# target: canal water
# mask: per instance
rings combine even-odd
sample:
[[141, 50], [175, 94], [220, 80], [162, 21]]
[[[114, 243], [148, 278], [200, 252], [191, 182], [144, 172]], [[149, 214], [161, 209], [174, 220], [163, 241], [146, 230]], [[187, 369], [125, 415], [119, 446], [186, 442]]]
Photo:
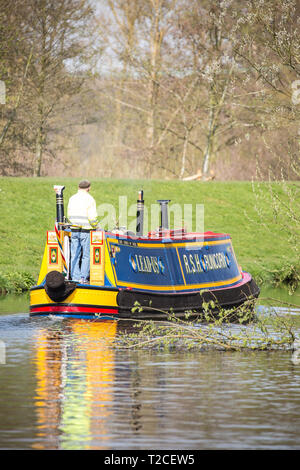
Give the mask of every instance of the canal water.
[[[121, 322], [96, 322], [28, 317], [28, 296], [0, 298], [0, 449], [98, 449], [102, 450], [197, 449], [300, 449], [300, 364], [292, 359], [292, 351], [259, 352], [171, 351], [124, 350], [113, 348], [112, 341], [123, 327]], [[258, 306], [258, 314], [262, 315], [279, 299], [286, 303], [276, 310], [282, 315], [292, 314], [300, 317], [300, 294], [291, 297], [285, 292], [266, 291], [263, 305]]]

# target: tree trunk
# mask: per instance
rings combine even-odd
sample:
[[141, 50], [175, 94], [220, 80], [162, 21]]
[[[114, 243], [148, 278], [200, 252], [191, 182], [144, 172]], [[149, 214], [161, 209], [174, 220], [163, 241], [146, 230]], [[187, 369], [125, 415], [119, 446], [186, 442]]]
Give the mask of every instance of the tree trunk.
[[215, 98], [213, 89], [215, 84], [212, 84], [210, 88], [209, 111], [208, 134], [207, 132], [206, 146], [203, 160], [202, 171], [202, 180], [206, 180], [208, 175], [209, 167], [214, 145], [215, 127], [219, 109], [216, 105], [220, 105]]
[[203, 160], [202, 171], [202, 180], [204, 180], [207, 178], [213, 149], [214, 137], [215, 130], [214, 127], [214, 112], [212, 107], [210, 111], [209, 127], [208, 130], [206, 147]]
[[156, 123], [157, 103], [159, 87], [158, 79], [160, 67], [161, 47], [164, 33], [161, 27], [162, 4], [161, 0], [156, 0], [152, 3], [153, 9], [152, 24], [150, 36], [150, 55], [149, 86], [148, 98], [149, 112], [147, 123], [147, 133], [148, 145], [150, 150], [149, 155], [149, 170], [151, 171], [152, 160], [156, 138]]
[[33, 176], [36, 177], [40, 177], [41, 175], [41, 169], [43, 153], [44, 132], [42, 126], [40, 126], [36, 137], [35, 154], [35, 159], [33, 171]]
[[185, 171], [186, 158], [188, 141], [189, 137], [189, 131], [190, 130], [186, 129], [184, 140], [182, 156], [181, 168], [180, 175], [180, 179], [182, 179]]

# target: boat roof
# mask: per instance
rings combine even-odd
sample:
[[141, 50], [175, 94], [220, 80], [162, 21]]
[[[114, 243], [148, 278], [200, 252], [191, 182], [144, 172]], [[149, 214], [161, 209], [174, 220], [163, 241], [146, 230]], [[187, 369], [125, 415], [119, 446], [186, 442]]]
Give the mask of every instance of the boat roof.
[[232, 237], [226, 233], [218, 233], [210, 231], [202, 232], [186, 232], [180, 229], [181, 230], [159, 230], [148, 232], [148, 236], [138, 236], [132, 232], [127, 232], [115, 230], [110, 232], [105, 232], [107, 237], [120, 238], [125, 239], [151, 241], [155, 240], [158, 241], [174, 240], [179, 241], [177, 240], [187, 241], [213, 239], [227, 239]]

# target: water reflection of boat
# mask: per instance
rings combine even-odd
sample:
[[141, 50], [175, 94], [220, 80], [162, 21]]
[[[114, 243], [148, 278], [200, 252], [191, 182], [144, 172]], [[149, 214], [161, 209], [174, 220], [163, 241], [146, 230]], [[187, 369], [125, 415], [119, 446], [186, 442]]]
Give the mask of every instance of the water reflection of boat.
[[[61, 230], [48, 231], [46, 245], [38, 282], [30, 291], [30, 315], [61, 315], [69, 317], [91, 318], [97, 316], [102, 319], [113, 318], [160, 318], [165, 315], [160, 311], [172, 310], [178, 316], [187, 310], [196, 315], [211, 301], [223, 308], [238, 306], [259, 296], [259, 289], [250, 274], [241, 270], [236, 259], [230, 235], [210, 232], [200, 233], [187, 233], [182, 229], [170, 231], [168, 221], [168, 201], [158, 201], [161, 206], [161, 223], [159, 229], [143, 236], [143, 195], [141, 190], [137, 206], [137, 229], [135, 233], [118, 230], [109, 232], [95, 230], [90, 232], [90, 285], [85, 285], [69, 280], [70, 231], [64, 217], [63, 202], [63, 186], [57, 191], [57, 225]], [[133, 311], [136, 304], [142, 307]]]
[[64, 331], [46, 329], [40, 331], [36, 343], [36, 353], [35, 357], [37, 385], [36, 389], [35, 402], [37, 417], [37, 434], [34, 445], [34, 449], [77, 449], [80, 442], [82, 449], [92, 448], [90, 443], [92, 436], [97, 435], [102, 443], [102, 448], [106, 449], [105, 442], [110, 438], [107, 428], [113, 408], [113, 389], [115, 377], [115, 352], [111, 345], [116, 333], [117, 321], [89, 322], [75, 320], [64, 326]]

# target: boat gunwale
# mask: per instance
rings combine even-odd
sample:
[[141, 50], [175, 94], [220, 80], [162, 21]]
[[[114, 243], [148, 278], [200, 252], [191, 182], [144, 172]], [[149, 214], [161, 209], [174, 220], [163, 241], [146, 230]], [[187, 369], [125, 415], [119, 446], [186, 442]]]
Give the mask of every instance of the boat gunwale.
[[[183, 290], [167, 291], [158, 291], [147, 289], [142, 289], [131, 287], [118, 287], [104, 286], [78, 284], [76, 289], [106, 291], [118, 292], [123, 291], [132, 291], [140, 293], [150, 293], [151, 295], [158, 296], [187, 295], [195, 294], [203, 292], [212, 291], [212, 292], [231, 289], [241, 286], [246, 284], [253, 279], [250, 273], [244, 271], [240, 274], [242, 274], [242, 279], [237, 283], [235, 283], [229, 286], [224, 286], [217, 288], [201, 288], [189, 290], [181, 291]], [[30, 288], [30, 291], [40, 290], [45, 288], [44, 284], [40, 284]]]
[[[57, 302], [52, 303], [35, 304], [30, 306], [30, 315], [32, 316], [63, 315], [78, 318], [83, 318], [82, 316], [86, 314], [91, 318], [98, 315], [111, 315], [116, 318], [121, 318], [123, 313], [127, 312], [127, 313], [131, 312], [132, 319], [140, 317], [140, 315], [132, 315], [132, 305], [119, 304], [115, 306], [89, 304], [85, 304]], [[248, 287], [250, 291], [247, 294], [245, 291], [241, 290], [240, 294], [242, 294], [250, 299], [255, 299], [259, 296], [260, 290], [251, 275], [247, 273], [248, 275], [240, 285], [227, 288], [219, 289], [219, 294], [230, 289], [240, 290]], [[141, 294], [146, 293], [153, 297], [160, 296], [166, 298], [172, 295], [173, 298], [178, 296], [182, 297], [190, 295], [188, 296], [201, 296], [201, 291], [194, 291], [187, 293], [161, 293], [155, 292], [151, 293], [147, 292], [139, 292], [126, 289], [119, 289], [120, 293], [123, 291], [134, 294]], [[229, 299], [220, 302], [220, 306], [223, 308], [228, 308], [241, 305], [245, 302], [245, 299], [241, 298]], [[172, 306], [173, 311], [179, 314], [191, 308], [195, 311], [195, 315], [200, 311], [202, 311], [202, 305], [199, 306], [187, 307], [185, 309], [181, 306]], [[154, 313], [150, 311], [148, 313], [144, 312], [143, 317], [158, 318], [157, 312]], [[213, 294], [213, 291], [206, 290], [204, 294]], [[99, 310], [103, 310], [100, 312], [91, 312], [92, 309]], [[47, 311], [38, 309], [50, 309]], [[64, 309], [72, 309], [68, 311], [64, 311]], [[89, 312], [85, 311], [89, 308]]]
[[117, 240], [121, 239], [125, 239], [129, 241], [138, 242], [142, 243], [143, 242], [160, 242], [163, 244], [167, 242], [173, 243], [176, 242], [181, 243], [192, 242], [203, 242], [213, 240], [225, 240], [232, 239], [231, 235], [227, 233], [203, 232], [188, 232], [184, 234], [178, 235], [169, 233], [165, 233], [158, 235], [138, 236], [134, 234], [133, 235], [119, 232], [104, 231], [105, 239], [113, 238]]

